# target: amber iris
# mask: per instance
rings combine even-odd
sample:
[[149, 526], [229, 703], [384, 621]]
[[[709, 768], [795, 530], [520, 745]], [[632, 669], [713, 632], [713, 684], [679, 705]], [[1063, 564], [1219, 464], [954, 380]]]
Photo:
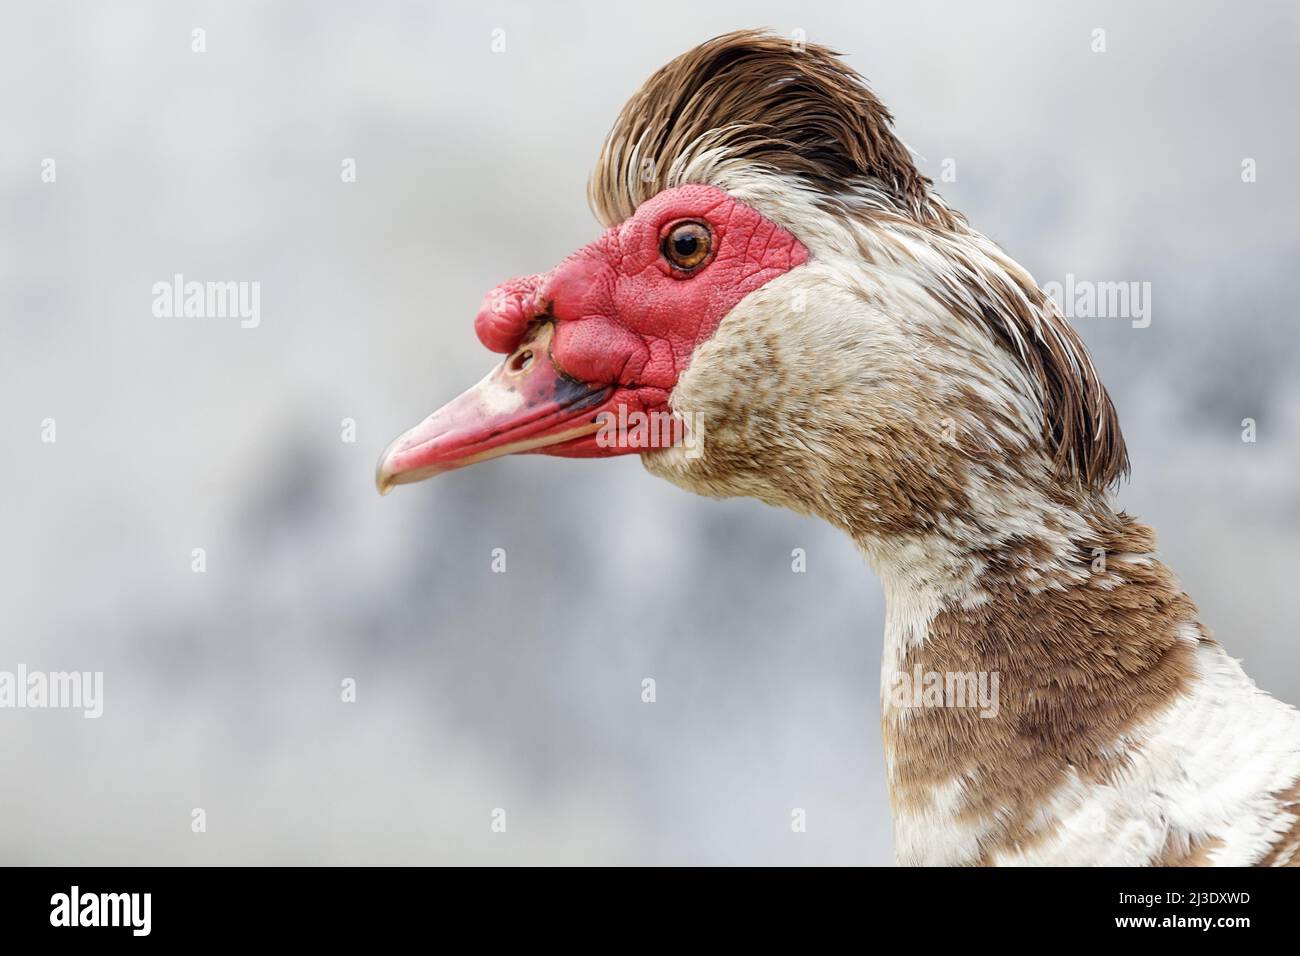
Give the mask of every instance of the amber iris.
[[676, 224], [669, 229], [663, 239], [662, 249], [664, 257], [671, 265], [680, 270], [690, 271], [698, 268], [706, 262], [712, 247], [712, 235], [706, 224], [695, 221], [685, 221]]

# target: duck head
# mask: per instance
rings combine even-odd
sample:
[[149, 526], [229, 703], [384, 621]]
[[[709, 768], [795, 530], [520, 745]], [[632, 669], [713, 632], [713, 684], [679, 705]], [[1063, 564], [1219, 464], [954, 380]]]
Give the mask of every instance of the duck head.
[[[589, 187], [589, 200], [607, 231], [547, 272], [512, 280], [487, 293], [474, 324], [484, 346], [506, 357], [483, 380], [396, 439], [378, 461], [378, 490], [519, 452], [594, 458], [638, 452], [652, 472], [709, 496], [746, 495], [827, 518], [858, 535], [904, 535], [988, 520], [1018, 488], [1086, 497], [1109, 486], [1128, 465], [1113, 407], [1076, 335], [1027, 272], [940, 200], [894, 133], [890, 113], [833, 51], [750, 31], [711, 40], [665, 66], [629, 101], [608, 136]], [[637, 426], [657, 416], [680, 425], [643, 434]]]

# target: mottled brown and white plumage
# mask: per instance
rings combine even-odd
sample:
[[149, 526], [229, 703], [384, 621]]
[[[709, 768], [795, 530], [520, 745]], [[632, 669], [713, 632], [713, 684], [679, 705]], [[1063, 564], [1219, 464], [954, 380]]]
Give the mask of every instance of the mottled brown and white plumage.
[[[380, 490], [518, 450], [600, 457], [597, 410], [670, 408], [682, 421], [701, 423], [696, 443], [643, 451], [647, 469], [701, 495], [747, 496], [827, 520], [851, 536], [883, 582], [887, 604], [882, 672], [882, 721], [899, 862], [910, 864], [1300, 864], [1300, 713], [1260, 691], [1199, 621], [1196, 609], [1157, 556], [1151, 530], [1116, 508], [1111, 490], [1129, 466], [1116, 412], [1082, 343], [1029, 273], [939, 198], [892, 130], [889, 112], [831, 50], [749, 31], [710, 40], [660, 69], [630, 100], [609, 134], [589, 185], [590, 204], [609, 231], [548, 273], [511, 280], [489, 294], [475, 324], [483, 343], [510, 356], [488, 378], [392, 443], [376, 470]], [[887, 692], [901, 675], [997, 674], [997, 714], [971, 707], [914, 705]]]
[[671, 397], [675, 411], [709, 423], [701, 457], [670, 449], [644, 455], [649, 470], [703, 495], [746, 495], [826, 519], [852, 536], [886, 585], [887, 609], [882, 687], [898, 672], [998, 672], [1001, 710], [992, 720], [968, 708], [897, 708], [883, 695], [883, 726], [898, 859], [905, 864], [1300, 864], [1300, 714], [1257, 689], [1198, 620], [1196, 609], [1156, 555], [1152, 532], [1116, 508], [1109, 490], [1129, 465], [1115, 410], [1079, 338], [1028, 273], [939, 199], [891, 128], [891, 116], [851, 69], [826, 48], [743, 31], [709, 41], [660, 69], [630, 100], [606, 140], [588, 192], [594, 211], [610, 225], [665, 188], [695, 181], [717, 186], [789, 229], [811, 250], [810, 261], [749, 295], [698, 350]]

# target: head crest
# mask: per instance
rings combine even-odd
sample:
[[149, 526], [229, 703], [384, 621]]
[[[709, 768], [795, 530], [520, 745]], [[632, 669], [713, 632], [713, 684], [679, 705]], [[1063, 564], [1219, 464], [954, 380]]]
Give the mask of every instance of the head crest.
[[598, 218], [608, 226], [626, 219], [640, 203], [664, 189], [690, 181], [709, 181], [700, 171], [736, 163], [765, 166], [780, 174], [798, 177], [823, 195], [835, 195], [867, 180], [894, 196], [902, 206], [916, 206], [925, 202], [929, 181], [915, 168], [908, 151], [891, 129], [892, 116], [856, 73], [827, 48], [755, 31], [740, 31], [713, 38], [670, 62], [650, 77], [625, 106], [606, 139], [589, 184], [589, 201]]
[[1015, 359], [1037, 394], [1043, 421], [1043, 438], [1058, 475], [1100, 491], [1127, 472], [1128, 459], [1116, 412], [1076, 333], [1027, 273], [941, 201], [893, 131], [891, 114], [857, 74], [828, 48], [756, 31], [740, 31], [713, 38], [673, 60], [651, 76], [625, 106], [606, 139], [588, 187], [589, 203], [606, 226], [624, 221], [642, 203], [666, 189], [692, 181], [725, 187], [729, 170], [763, 171], [806, 187], [805, 198], [834, 215], [857, 222], [868, 230], [862, 254], [878, 261], [907, 259], [910, 273], [931, 271], [930, 292], [957, 320], [976, 325]]

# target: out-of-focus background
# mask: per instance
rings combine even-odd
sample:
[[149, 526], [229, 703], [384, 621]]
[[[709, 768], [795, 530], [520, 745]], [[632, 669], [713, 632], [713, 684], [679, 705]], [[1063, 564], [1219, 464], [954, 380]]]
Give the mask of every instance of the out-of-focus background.
[[[0, 863], [890, 863], [892, 852], [878, 721], [881, 589], [849, 541], [827, 527], [750, 502], [697, 499], [646, 474], [635, 457], [599, 462], [513, 457], [378, 498], [371, 469], [385, 443], [491, 367], [470, 323], [482, 294], [504, 277], [542, 270], [598, 233], [584, 202], [584, 181], [617, 110], [650, 72], [706, 37], [754, 25], [832, 45], [872, 82], [920, 159], [951, 202], [1043, 281], [1150, 281], [1152, 321], [1077, 320], [1121, 412], [1135, 471], [1120, 500], [1157, 527], [1163, 550], [1216, 632], [1265, 689], [1299, 703], [1300, 382], [1295, 307], [1300, 12], [1294, 3], [793, 3], [168, 3], [5, 2], [0, 18], [0, 602], [0, 669], [104, 671], [104, 713], [0, 709]], [[261, 282], [261, 322], [154, 317], [152, 285], [179, 273], [188, 279]], [[791, 549], [807, 550], [807, 574], [791, 573]], [[807, 833], [791, 833], [791, 809], [807, 810]], [[206, 811], [207, 832], [191, 832], [193, 808]], [[1256, 420], [1257, 442], [1242, 442], [1242, 419]], [[507, 832], [491, 832], [495, 808], [507, 810]], [[640, 699], [645, 677], [656, 680], [656, 703]], [[340, 701], [346, 678], [356, 680], [356, 703]]]

